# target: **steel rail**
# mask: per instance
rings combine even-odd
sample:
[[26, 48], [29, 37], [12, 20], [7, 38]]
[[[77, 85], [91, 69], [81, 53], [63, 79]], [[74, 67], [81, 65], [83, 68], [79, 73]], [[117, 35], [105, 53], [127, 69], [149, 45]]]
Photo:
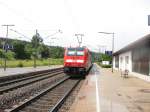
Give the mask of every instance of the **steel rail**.
[[63, 71], [51, 74], [46, 75], [48, 76], [44, 76], [41, 78], [42, 77], [38, 77], [38, 79], [34, 79], [28, 82], [24, 83], [23, 83], [19, 85], [14, 86], [5, 88], [4, 89], [0, 89], [0, 94], [2, 94], [2, 93], [10, 91], [14, 89], [28, 85], [32, 83], [36, 83], [35, 82], [43, 80], [54, 76], [59, 75], [64, 72], [61, 72]]
[[56, 87], [64, 82], [70, 78], [71, 77], [67, 76], [64, 78], [60, 81], [59, 81], [53, 85], [52, 85], [48, 88], [46, 89], [34, 96], [31, 96], [31, 98], [27, 100], [24, 102], [23, 102], [19, 105], [13, 109], [7, 111], [12, 112], [16, 112], [22, 109], [27, 105], [28, 105], [32, 102], [38, 99], [42, 96], [44, 95]]
[[44, 73], [34, 74], [31, 75], [33, 76], [25, 77], [13, 80], [6, 82], [2, 82], [0, 83], [0, 87], [13, 83], [15, 83], [26, 80], [39, 77], [43, 75], [48, 75], [46, 74], [54, 73], [63, 69], [58, 69]]
[[60, 68], [47, 69], [47, 70], [33, 71], [25, 73], [21, 73], [12, 75], [4, 76], [0, 77], [0, 82], [3, 83], [7, 81], [7, 82], [10, 81], [22, 78], [26, 77], [30, 77], [28, 76], [33, 75], [31, 76], [36, 75], [44, 73], [51, 72], [56, 70], [63, 69], [63, 67], [58, 67]]
[[63, 104], [67, 98], [70, 94], [75, 88], [81, 80], [78, 80], [71, 89], [69, 89], [61, 99], [57, 102], [55, 106], [54, 105], [52, 109], [48, 109], [50, 110], [47, 112], [57, 112], [59, 109]]

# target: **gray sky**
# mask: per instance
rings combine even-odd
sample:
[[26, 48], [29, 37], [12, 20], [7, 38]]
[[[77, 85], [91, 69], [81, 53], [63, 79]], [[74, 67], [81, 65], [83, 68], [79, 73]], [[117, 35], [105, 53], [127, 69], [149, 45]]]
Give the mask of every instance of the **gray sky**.
[[[147, 17], [150, 13], [150, 0], [0, 0], [0, 25], [5, 24], [14, 24], [15, 26], [11, 28], [16, 30], [21, 33], [31, 38], [35, 32], [37, 28], [42, 37], [45, 37], [52, 34], [56, 32], [56, 30], [60, 29], [64, 32], [61, 34], [57, 34], [51, 37], [56, 37], [59, 39], [55, 40], [49, 39], [45, 39], [44, 42], [47, 43], [53, 42], [52, 45], [69, 46], [77, 46], [77, 40], [75, 36], [74, 37], [75, 33], [84, 33], [83, 41], [83, 45], [87, 45], [91, 50], [97, 50], [99, 46], [108, 46], [101, 49], [107, 49], [107, 50], [111, 49], [111, 43], [112, 35], [106, 35], [97, 33], [102, 31], [109, 32], [115, 32], [115, 51], [138, 39], [142, 37], [150, 32], [150, 28], [147, 24]], [[6, 28], [1, 26], [0, 27], [0, 36], [6, 36]], [[19, 37], [19, 35], [9, 30], [9, 37]]]

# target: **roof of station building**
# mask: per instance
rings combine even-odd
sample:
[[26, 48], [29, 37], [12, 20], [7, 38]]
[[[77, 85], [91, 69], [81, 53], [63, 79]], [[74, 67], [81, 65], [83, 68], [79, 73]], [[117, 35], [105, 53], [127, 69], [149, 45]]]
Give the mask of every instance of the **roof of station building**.
[[119, 50], [112, 54], [114, 55], [114, 56], [122, 53], [133, 49], [146, 44], [149, 43], [150, 43], [150, 34], [147, 35], [137, 40], [126, 46]]

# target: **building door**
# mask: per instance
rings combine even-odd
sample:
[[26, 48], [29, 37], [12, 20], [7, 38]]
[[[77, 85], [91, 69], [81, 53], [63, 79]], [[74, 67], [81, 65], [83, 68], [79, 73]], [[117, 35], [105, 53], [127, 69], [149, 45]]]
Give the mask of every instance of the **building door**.
[[128, 70], [129, 70], [129, 56], [125, 56], [125, 69]]

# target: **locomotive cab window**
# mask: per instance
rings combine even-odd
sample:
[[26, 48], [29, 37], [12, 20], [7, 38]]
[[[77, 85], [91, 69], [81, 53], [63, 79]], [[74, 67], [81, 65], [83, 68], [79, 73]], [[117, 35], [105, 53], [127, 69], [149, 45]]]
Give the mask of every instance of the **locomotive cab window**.
[[84, 54], [84, 48], [79, 48], [81, 47], [77, 48], [76, 47], [76, 52], [77, 56], [83, 56]]
[[84, 51], [77, 51], [77, 56], [83, 56], [84, 55]]
[[77, 48], [68, 48], [67, 55], [70, 56], [83, 56], [84, 54], [84, 48], [79, 48], [81, 47]]
[[68, 50], [67, 55], [70, 56], [76, 55], [76, 52], [74, 51], [69, 51]]
[[68, 48], [67, 54], [68, 56], [72, 56], [76, 55], [76, 51], [75, 48]]

